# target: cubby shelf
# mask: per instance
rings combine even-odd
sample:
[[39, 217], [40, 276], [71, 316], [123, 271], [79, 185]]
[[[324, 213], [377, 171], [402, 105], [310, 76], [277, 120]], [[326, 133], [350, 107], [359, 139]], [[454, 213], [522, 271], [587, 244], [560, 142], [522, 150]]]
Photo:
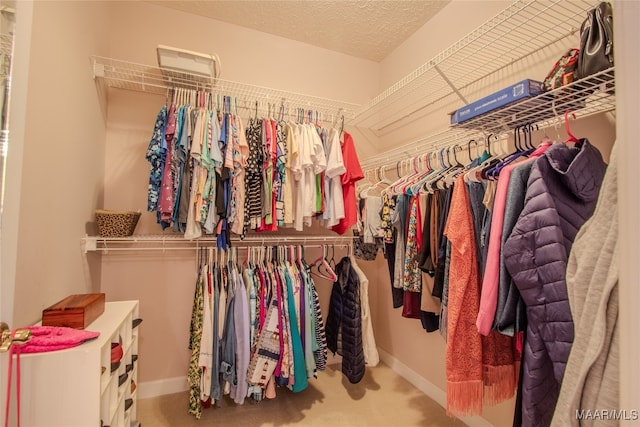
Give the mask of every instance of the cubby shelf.
[[[137, 382], [137, 365], [130, 372], [122, 386], [118, 384], [119, 377], [126, 372], [126, 365], [133, 363], [131, 355], [138, 354], [138, 333], [133, 333], [132, 321], [139, 316], [138, 301], [106, 302], [104, 312], [93, 322], [87, 326], [86, 330], [100, 332], [98, 338], [69, 349], [45, 353], [23, 354], [21, 358], [21, 377], [22, 394], [30, 397], [22, 401], [21, 415], [22, 425], [35, 426], [91, 426], [130, 427], [124, 419], [135, 420], [137, 413], [136, 395], [130, 393], [131, 381]], [[111, 343], [122, 340], [129, 340], [123, 344], [126, 348], [119, 367], [111, 372]], [[130, 395], [134, 402], [125, 414], [124, 401]]]

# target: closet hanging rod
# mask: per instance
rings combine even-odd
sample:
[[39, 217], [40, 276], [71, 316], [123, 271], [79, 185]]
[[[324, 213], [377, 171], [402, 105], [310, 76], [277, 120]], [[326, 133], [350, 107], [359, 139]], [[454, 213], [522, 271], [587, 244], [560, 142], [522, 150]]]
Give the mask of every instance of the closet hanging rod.
[[[215, 236], [189, 240], [181, 236], [145, 235], [125, 237], [110, 237], [86, 236], [82, 238], [81, 245], [84, 253], [96, 251], [115, 250], [190, 250], [196, 248], [209, 246], [216, 244], [217, 240]], [[310, 244], [341, 245], [348, 245], [353, 243], [353, 236], [286, 236], [249, 236], [244, 239], [233, 237], [231, 239], [232, 247], [288, 245], [295, 245], [300, 244], [306, 246]]]
[[[159, 251], [163, 252], [184, 251], [195, 251], [201, 249], [205, 249], [211, 246], [202, 245], [204, 246], [171, 247], [100, 247], [93, 250], [106, 253], [111, 252], [151, 252], [149, 251], [155, 252]], [[340, 243], [335, 244], [331, 243], [326, 245], [316, 244], [311, 245], [289, 244], [266, 245], [267, 247], [276, 246], [282, 247], [283, 246], [304, 246], [305, 249], [311, 248], [315, 249], [329, 246], [331, 247], [348, 249], [352, 247], [352, 244]], [[228, 249], [244, 249], [259, 246], [252, 246], [249, 245], [245, 246], [234, 246]]]
[[292, 109], [297, 108], [321, 112], [326, 116], [333, 114], [343, 114], [346, 120], [351, 120], [355, 115], [355, 111], [361, 106], [356, 103], [262, 86], [243, 83], [217, 78], [213, 79], [196, 74], [182, 72], [178, 73], [174, 72], [169, 76], [162, 74], [162, 68], [99, 56], [90, 56], [94, 78], [108, 87], [156, 94], [165, 96], [170, 88], [179, 88], [204, 91], [240, 99], [247, 102], [253, 102], [257, 101], [279, 105], [285, 100], [287, 105]]

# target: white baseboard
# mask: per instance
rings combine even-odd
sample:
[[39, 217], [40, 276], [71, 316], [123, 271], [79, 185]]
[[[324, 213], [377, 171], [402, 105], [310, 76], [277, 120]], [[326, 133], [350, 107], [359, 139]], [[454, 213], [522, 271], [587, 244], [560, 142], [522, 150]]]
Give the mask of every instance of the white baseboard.
[[163, 395], [181, 392], [188, 390], [187, 376], [182, 377], [176, 377], [153, 381], [143, 382], [138, 385], [138, 398], [141, 399], [150, 398]]
[[[390, 354], [378, 347], [380, 359], [395, 372], [444, 408], [446, 407], [446, 392], [423, 377], [412, 369]], [[491, 423], [485, 419], [479, 416], [463, 417], [459, 419], [471, 427], [494, 427]]]

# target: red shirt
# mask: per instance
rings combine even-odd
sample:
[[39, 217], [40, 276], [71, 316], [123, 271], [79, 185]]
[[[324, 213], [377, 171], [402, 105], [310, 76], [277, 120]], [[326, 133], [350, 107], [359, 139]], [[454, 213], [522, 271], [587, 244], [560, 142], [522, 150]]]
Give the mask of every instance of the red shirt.
[[341, 177], [341, 181], [343, 189], [343, 193], [345, 217], [336, 225], [332, 227], [332, 230], [342, 235], [354, 225], [357, 223], [357, 203], [355, 191], [355, 183], [364, 178], [364, 175], [358, 159], [353, 140], [350, 134], [344, 132], [341, 147], [346, 172]]

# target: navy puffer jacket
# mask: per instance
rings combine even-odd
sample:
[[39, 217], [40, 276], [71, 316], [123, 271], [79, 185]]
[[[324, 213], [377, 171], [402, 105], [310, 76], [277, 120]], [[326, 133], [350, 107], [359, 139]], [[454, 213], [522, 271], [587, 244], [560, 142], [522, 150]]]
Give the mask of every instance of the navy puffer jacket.
[[535, 161], [528, 182], [524, 208], [511, 234], [503, 247], [506, 265], [527, 307], [528, 322], [523, 355], [524, 371], [522, 385], [522, 426], [549, 426], [552, 417], [574, 335], [573, 323], [569, 304], [565, 279], [568, 255], [578, 230], [593, 213], [606, 167], [599, 151], [583, 138], [575, 148], [562, 144], [556, 144], [549, 148], [544, 155]]
[[351, 265], [349, 257], [344, 257], [336, 266], [337, 281], [333, 284], [326, 326], [327, 347], [334, 353], [339, 352], [342, 356], [342, 372], [351, 383], [357, 383], [363, 378], [365, 371], [365, 365], [362, 340], [361, 304], [359, 291], [360, 285], [358, 275]]

